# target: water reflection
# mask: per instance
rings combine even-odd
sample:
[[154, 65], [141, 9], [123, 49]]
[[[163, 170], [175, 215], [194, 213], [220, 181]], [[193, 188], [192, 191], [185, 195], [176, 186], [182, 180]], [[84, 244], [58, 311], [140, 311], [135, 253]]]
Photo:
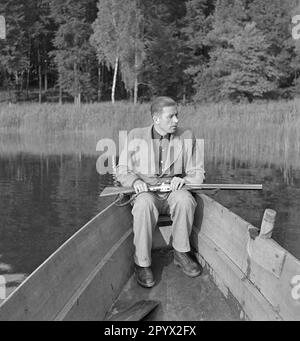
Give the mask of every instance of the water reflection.
[[[20, 154], [16, 156], [0, 158], [0, 274], [10, 273], [17, 274], [29, 274], [34, 270], [66, 240], [71, 236], [82, 226], [108, 204], [110, 200], [99, 200], [98, 197], [103, 181], [96, 172], [96, 158], [90, 157], [66, 156], [34, 156], [26, 154]], [[104, 182], [110, 182], [106, 178]]]

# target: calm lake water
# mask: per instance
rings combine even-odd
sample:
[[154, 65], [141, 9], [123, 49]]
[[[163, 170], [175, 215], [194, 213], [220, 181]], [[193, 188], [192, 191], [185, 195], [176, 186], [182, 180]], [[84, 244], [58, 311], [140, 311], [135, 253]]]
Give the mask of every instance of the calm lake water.
[[[23, 275], [27, 276], [33, 271], [64, 242], [96, 214], [110, 203], [113, 199], [99, 199], [99, 194], [105, 185], [111, 185], [113, 180], [108, 177], [99, 176], [96, 170], [96, 157], [72, 155], [46, 156], [35, 156], [28, 154], [20, 154], [11, 156], [0, 156], [0, 274], [12, 274], [15, 282], [20, 282]], [[207, 174], [207, 182], [256, 183], [264, 183], [264, 191], [221, 191], [214, 198], [255, 225], [259, 227], [265, 208], [275, 209], [278, 213], [275, 230], [273, 238], [300, 260], [300, 171], [292, 174], [293, 185], [286, 185], [283, 180], [283, 173], [277, 169], [248, 169], [241, 165], [233, 167], [229, 166], [208, 164], [206, 168]]]

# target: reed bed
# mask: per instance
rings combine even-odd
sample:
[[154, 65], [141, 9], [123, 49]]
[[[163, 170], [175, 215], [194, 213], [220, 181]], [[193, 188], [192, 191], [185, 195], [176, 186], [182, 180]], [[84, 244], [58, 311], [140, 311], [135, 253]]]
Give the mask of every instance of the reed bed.
[[[243, 164], [254, 167], [279, 167], [287, 174], [293, 169], [300, 169], [300, 100], [235, 105], [231, 104], [192, 105], [179, 107], [183, 126], [192, 128], [198, 138], [205, 138], [205, 153], [207, 162]], [[37, 154], [51, 154], [80, 153], [97, 155], [96, 148], [97, 141], [102, 138], [112, 138], [117, 142], [119, 130], [129, 130], [135, 127], [151, 124], [151, 118], [148, 104], [134, 105], [122, 102], [113, 105], [110, 103], [88, 104], [80, 106], [47, 104], [39, 105], [33, 104], [4, 106], [0, 107], [0, 153], [27, 152]]]
[[[110, 103], [92, 104], [77, 106], [71, 104], [59, 105], [51, 104], [33, 105], [18, 105], [4, 106], [0, 107], [0, 127], [8, 129], [17, 129], [21, 132], [45, 133], [46, 132], [52, 133], [63, 132], [83, 132], [87, 133], [92, 132], [110, 136], [115, 129], [131, 129], [134, 125], [138, 125], [145, 122], [147, 106], [143, 105], [136, 106], [121, 102], [114, 105]], [[149, 115], [148, 121], [151, 122]]]
[[240, 105], [224, 104], [226, 105], [213, 105], [197, 108], [189, 107], [184, 109], [186, 120], [189, 116], [190, 125], [197, 131], [197, 135], [205, 139], [206, 143], [206, 157], [217, 162], [226, 162], [245, 163], [249, 166], [264, 166], [268, 167], [273, 166], [279, 167], [288, 173], [292, 168], [300, 170], [300, 101], [294, 101], [288, 102], [276, 102], [256, 104]]

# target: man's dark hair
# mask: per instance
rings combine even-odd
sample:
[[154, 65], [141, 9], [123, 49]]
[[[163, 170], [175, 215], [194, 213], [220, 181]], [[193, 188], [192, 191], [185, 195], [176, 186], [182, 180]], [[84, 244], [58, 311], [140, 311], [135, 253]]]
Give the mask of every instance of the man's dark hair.
[[177, 105], [177, 104], [172, 98], [164, 96], [161, 96], [154, 99], [151, 105], [151, 114], [152, 118], [155, 114], [161, 114], [164, 107], [172, 107]]

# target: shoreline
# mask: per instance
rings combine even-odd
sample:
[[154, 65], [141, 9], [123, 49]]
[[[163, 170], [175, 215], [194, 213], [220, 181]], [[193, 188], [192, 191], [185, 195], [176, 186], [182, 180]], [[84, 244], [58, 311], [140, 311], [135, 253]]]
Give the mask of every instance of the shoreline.
[[[179, 106], [179, 112], [182, 117], [181, 126], [186, 127], [192, 127], [196, 137], [205, 140], [205, 154], [208, 160], [220, 161], [224, 163], [238, 160], [252, 166], [276, 165], [285, 169], [300, 169], [300, 101], [295, 100], [287, 102], [276, 102], [245, 104], [220, 104]], [[151, 117], [149, 113], [149, 106], [145, 104], [136, 105], [119, 102], [114, 105], [110, 103], [84, 104], [78, 107], [73, 105], [43, 104], [13, 105], [6, 108], [0, 106], [0, 154], [28, 153], [52, 155], [50, 154], [80, 153], [90, 155], [100, 155], [96, 151], [96, 143], [103, 138], [111, 138], [118, 144], [118, 132], [123, 129], [128, 131], [138, 126], [146, 126], [151, 124]]]

